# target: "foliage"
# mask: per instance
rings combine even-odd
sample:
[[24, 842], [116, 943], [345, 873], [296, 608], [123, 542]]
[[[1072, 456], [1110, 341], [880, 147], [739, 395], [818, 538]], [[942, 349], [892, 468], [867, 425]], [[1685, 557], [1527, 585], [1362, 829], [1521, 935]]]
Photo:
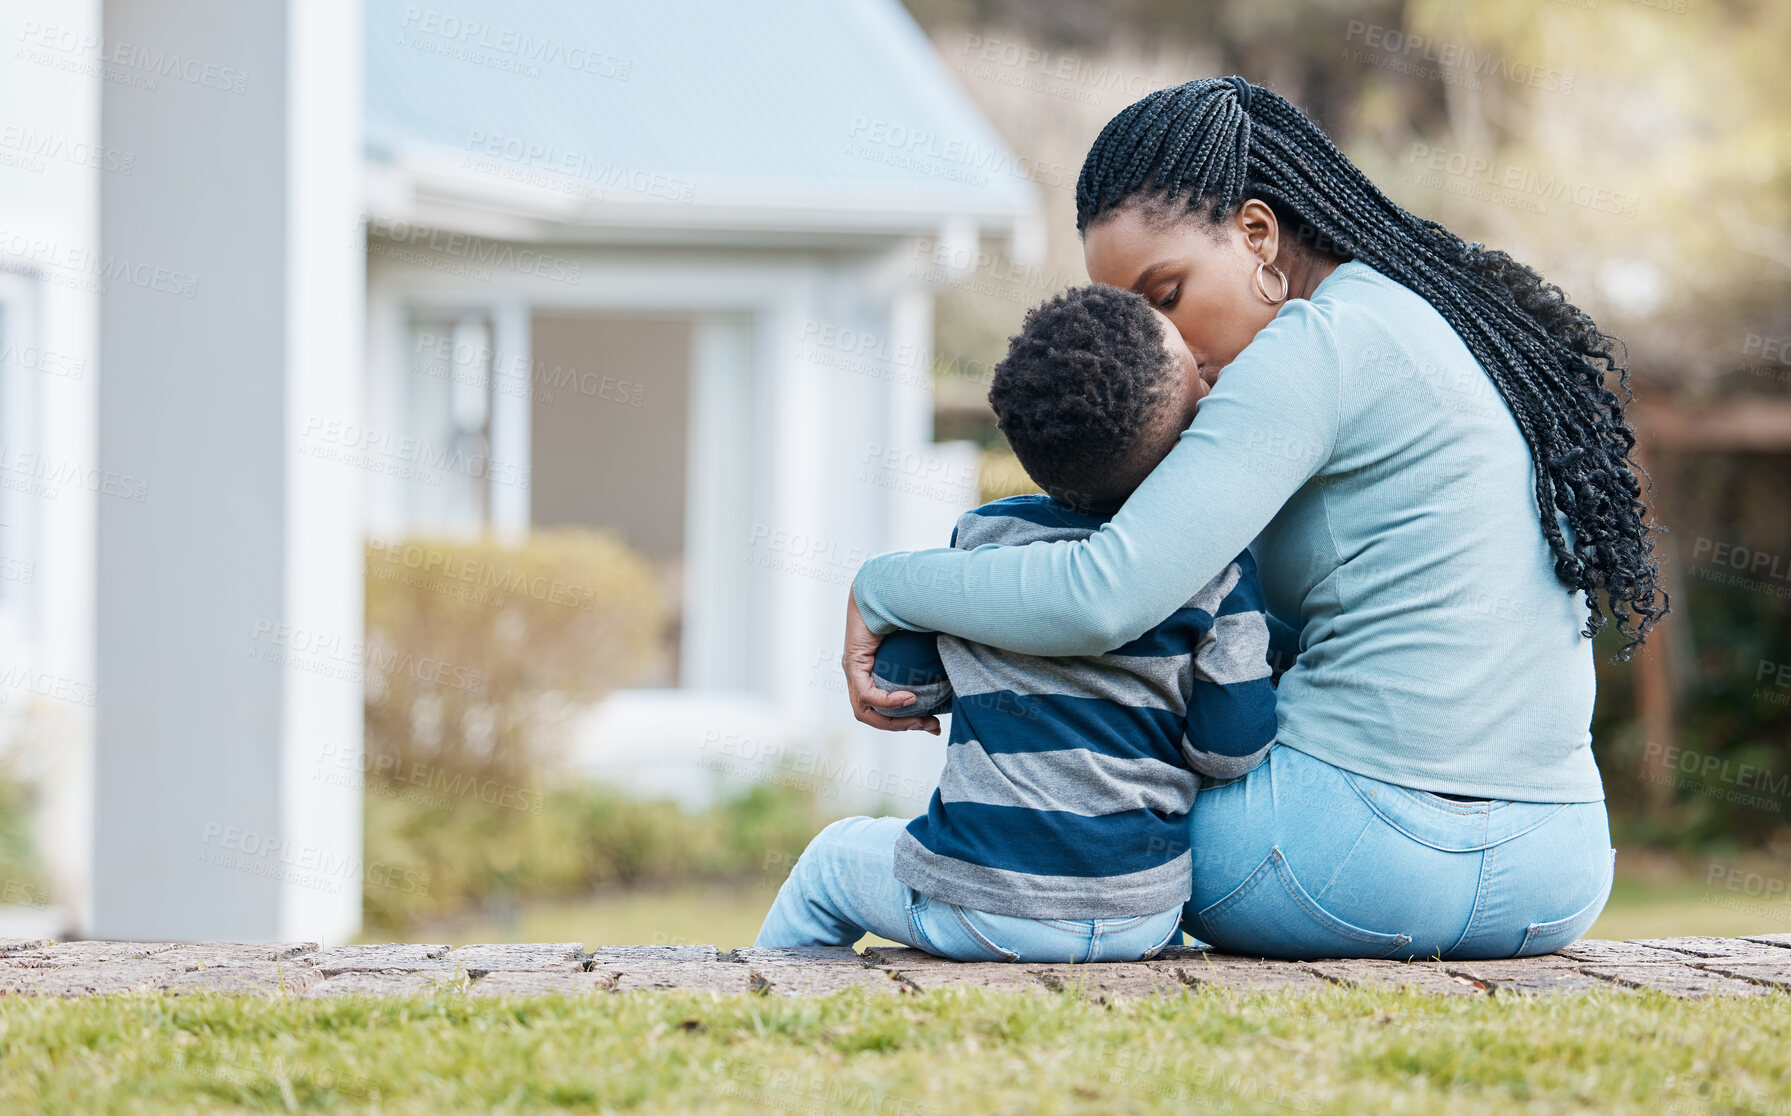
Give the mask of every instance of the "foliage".
[[[364, 910], [370, 933], [405, 930], [419, 920], [452, 916], [520, 901], [584, 894], [601, 887], [740, 878], [769, 871], [780, 875], [825, 823], [807, 796], [785, 788], [757, 786], [702, 813], [690, 814], [672, 802], [637, 799], [591, 784], [573, 784], [512, 796], [532, 804], [523, 810], [478, 800], [431, 800], [425, 796], [369, 794], [366, 804], [366, 861], [370, 866], [364, 891]], [[404, 886], [421, 879], [427, 887]]]
[[[1656, 640], [1658, 653], [1670, 653], [1678, 704], [1674, 740], [1650, 740], [1634, 714], [1635, 668], [1601, 662], [1599, 714], [1592, 727], [1617, 832], [1623, 842], [1699, 848], [1740, 845], [1791, 857], [1791, 708], [1791, 641], [1791, 518], [1775, 519], [1748, 513], [1781, 497], [1786, 459], [1763, 456], [1667, 459], [1656, 466], [1657, 480], [1675, 493], [1679, 517], [1662, 545], [1673, 594], [1673, 615]], [[1747, 571], [1715, 560], [1718, 545], [1737, 548]], [[1758, 555], [1766, 555], [1765, 568], [1752, 569]]]
[[368, 545], [366, 607], [367, 638], [366, 745], [369, 781], [411, 782], [422, 768], [460, 774], [515, 783], [530, 780], [549, 762], [572, 716], [613, 689], [630, 683], [664, 632], [666, 608], [650, 564], [609, 533], [565, 528], [535, 531], [521, 547], [506, 547], [490, 537], [469, 542], [424, 538]]
[[448, 991], [430, 998], [257, 1001], [157, 995], [74, 999], [0, 998], [0, 1110], [44, 1113], [345, 1110], [394, 1114], [472, 1111], [739, 1112], [987, 1113], [1266, 1112], [1779, 1112], [1791, 1101], [1783, 1054], [1791, 1045], [1791, 995], [1682, 1001], [1653, 993], [1456, 997], [1341, 989], [1311, 993], [1195, 994], [1096, 1002], [1071, 995], [966, 991], [905, 998], [855, 990], [818, 1000], [672, 993], [483, 1000]]
[[0, 764], [0, 905], [40, 905], [48, 900], [32, 838], [33, 794], [30, 785]]

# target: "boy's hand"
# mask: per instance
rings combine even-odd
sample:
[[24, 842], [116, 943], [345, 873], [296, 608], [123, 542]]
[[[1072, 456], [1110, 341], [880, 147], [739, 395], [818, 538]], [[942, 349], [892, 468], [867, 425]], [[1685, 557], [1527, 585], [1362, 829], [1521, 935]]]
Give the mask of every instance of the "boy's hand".
[[877, 685], [872, 675], [877, 649], [882, 637], [870, 632], [862, 616], [849, 589], [842, 666], [855, 719], [874, 728], [895, 731], [919, 728], [938, 736], [941, 730], [938, 717], [889, 717], [877, 712], [872, 706], [900, 706], [913, 703], [917, 696], [907, 691], [886, 692]]

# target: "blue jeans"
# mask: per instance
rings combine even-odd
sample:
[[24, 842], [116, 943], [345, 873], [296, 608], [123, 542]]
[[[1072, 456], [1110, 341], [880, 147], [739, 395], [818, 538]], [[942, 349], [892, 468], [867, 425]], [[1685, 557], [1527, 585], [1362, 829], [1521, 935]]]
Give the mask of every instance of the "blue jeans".
[[1188, 934], [1227, 951], [1282, 958], [1503, 958], [1551, 953], [1579, 938], [1599, 916], [1609, 895], [1614, 858], [1604, 803], [1534, 803], [1497, 800], [1459, 801], [1358, 776], [1285, 746], [1276, 746], [1262, 765], [1235, 781], [1202, 786], [1190, 817], [1194, 886], [1182, 923]]
[[784, 882], [754, 944], [758, 946], [852, 946], [866, 931], [940, 956], [963, 961], [1058, 962], [1134, 961], [1152, 956], [1179, 937], [1180, 907], [1146, 916], [1086, 920], [1025, 918], [975, 911], [921, 895], [894, 877], [894, 847], [907, 823], [904, 819], [856, 817], [834, 822], [814, 838]]

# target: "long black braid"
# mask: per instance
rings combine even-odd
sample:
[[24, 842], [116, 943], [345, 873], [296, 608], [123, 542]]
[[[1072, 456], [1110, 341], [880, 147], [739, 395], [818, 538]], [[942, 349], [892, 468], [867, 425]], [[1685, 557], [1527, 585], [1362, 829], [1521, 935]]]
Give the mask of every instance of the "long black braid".
[[[1268, 203], [1283, 223], [1330, 255], [1361, 260], [1430, 301], [1479, 360], [1516, 420], [1536, 465], [1536, 503], [1560, 581], [1588, 595], [1587, 637], [1596, 635], [1607, 623], [1600, 590], [1626, 641], [1617, 656], [1625, 660], [1667, 610], [1633, 451], [1636, 437], [1622, 410], [1631, 392], [1620, 344], [1530, 267], [1405, 211], [1385, 196], [1304, 113], [1279, 95], [1238, 78], [1199, 80], [1149, 94], [1110, 120], [1092, 147], [1076, 184], [1078, 230], [1114, 210], [1135, 205], [1181, 213], [1204, 210], [1207, 221], [1218, 223], [1252, 197]], [[1556, 508], [1571, 528], [1571, 544], [1557, 523]], [[1607, 384], [1614, 371], [1622, 397]]]

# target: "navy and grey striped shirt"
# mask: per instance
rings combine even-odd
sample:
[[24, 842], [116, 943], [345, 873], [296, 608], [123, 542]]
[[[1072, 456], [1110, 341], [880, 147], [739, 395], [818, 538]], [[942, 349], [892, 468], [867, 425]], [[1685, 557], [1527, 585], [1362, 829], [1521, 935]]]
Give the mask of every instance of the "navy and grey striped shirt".
[[[1142, 636], [1101, 656], [1052, 658], [1029, 656], [934, 633], [894, 632], [880, 645], [873, 674], [885, 689], [913, 691], [918, 702], [886, 713], [952, 713], [946, 763], [927, 813], [911, 822], [896, 847], [895, 876], [922, 894], [972, 909], [1030, 918], [1111, 918], [1159, 913], [1187, 900], [1192, 883], [1187, 820], [1201, 774], [1223, 779], [1241, 775], [1259, 764], [1275, 737], [1276, 720], [1264, 605], [1252, 557], [1245, 551], [1176, 612]], [[961, 516], [951, 542], [958, 549], [1082, 538], [1098, 530], [1107, 518], [1081, 515], [1036, 494], [995, 501]]]

